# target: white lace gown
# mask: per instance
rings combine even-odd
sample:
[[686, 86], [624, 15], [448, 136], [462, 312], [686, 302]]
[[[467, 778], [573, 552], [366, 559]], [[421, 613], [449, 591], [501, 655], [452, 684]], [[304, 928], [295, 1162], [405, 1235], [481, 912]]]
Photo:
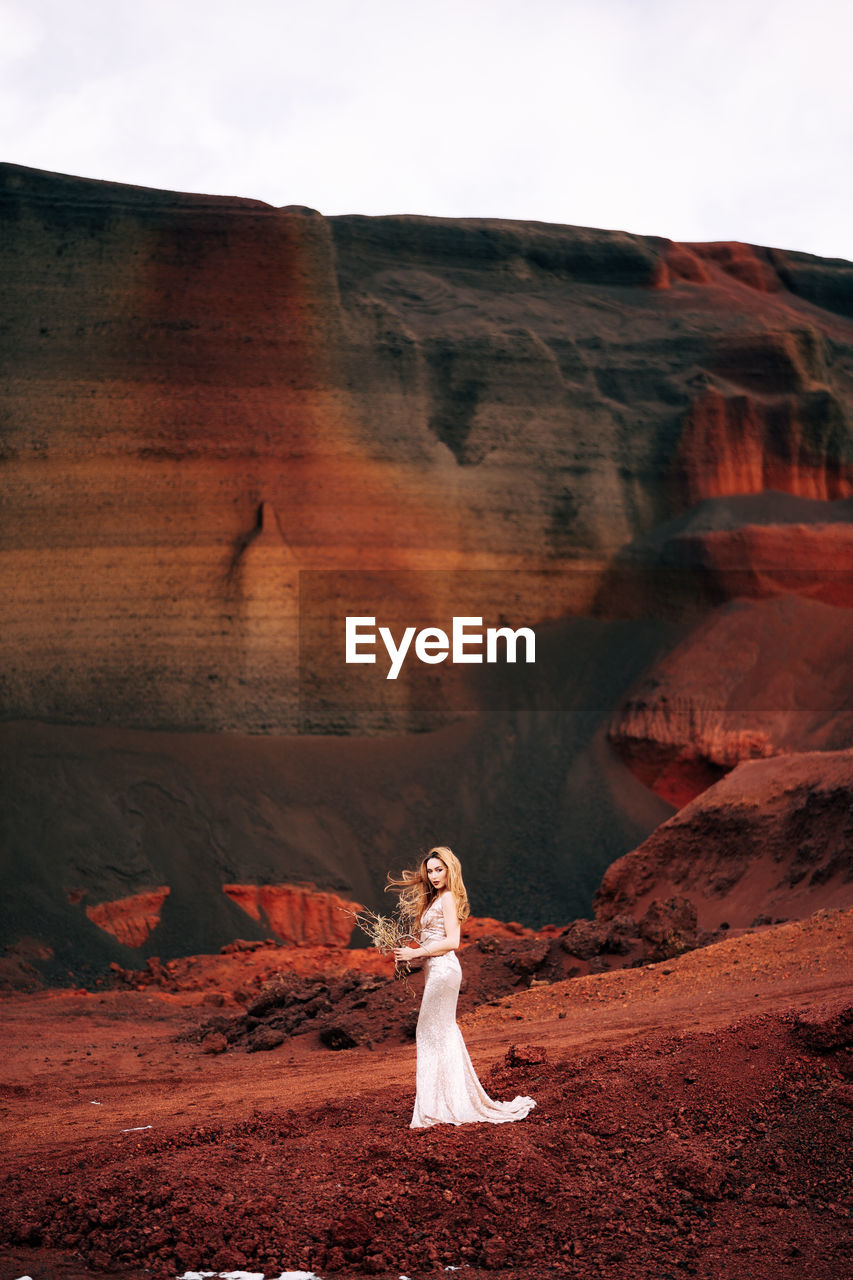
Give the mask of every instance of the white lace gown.
[[[475, 1122], [503, 1123], [523, 1119], [536, 1104], [532, 1098], [519, 1096], [510, 1102], [493, 1101], [485, 1092], [474, 1070], [462, 1035], [456, 1022], [456, 1008], [462, 973], [455, 950], [426, 959], [426, 981], [416, 1031], [417, 1050], [416, 1097], [410, 1128], [420, 1128], [442, 1123], [458, 1125]], [[425, 945], [446, 938], [442, 906], [437, 897], [421, 917], [421, 944]]]

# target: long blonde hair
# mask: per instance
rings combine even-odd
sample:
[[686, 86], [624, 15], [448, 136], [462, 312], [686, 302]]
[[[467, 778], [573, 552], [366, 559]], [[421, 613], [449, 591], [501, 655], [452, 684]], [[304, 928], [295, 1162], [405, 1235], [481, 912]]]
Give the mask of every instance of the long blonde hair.
[[463, 882], [460, 861], [448, 846], [439, 846], [431, 849], [422, 859], [416, 870], [404, 870], [399, 879], [393, 879], [389, 873], [385, 891], [400, 890], [399, 901], [400, 916], [412, 932], [418, 929], [421, 917], [437, 896], [437, 892], [429, 880], [427, 866], [431, 858], [438, 858], [448, 871], [446, 888], [453, 894], [458, 920], [463, 921], [470, 916], [470, 908], [466, 890]]

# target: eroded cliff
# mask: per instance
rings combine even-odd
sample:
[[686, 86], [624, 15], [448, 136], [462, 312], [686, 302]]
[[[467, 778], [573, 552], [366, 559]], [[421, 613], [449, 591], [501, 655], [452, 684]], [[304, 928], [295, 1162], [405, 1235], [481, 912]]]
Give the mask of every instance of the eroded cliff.
[[[711, 497], [774, 491], [833, 502], [853, 494], [853, 266], [747, 245], [677, 245], [661, 238], [546, 224], [405, 217], [325, 217], [303, 208], [145, 190], [4, 166], [2, 173], [5, 387], [3, 395], [2, 472], [7, 514], [0, 557], [6, 655], [0, 695], [6, 716], [173, 729], [366, 732], [432, 729], [468, 706], [456, 671], [407, 669], [395, 685], [343, 667], [342, 613], [380, 611], [387, 623], [445, 624], [455, 612], [530, 624], [598, 608], [617, 616], [625, 601], [599, 590], [620, 550]], [[753, 572], [773, 571], [779, 548], [753, 539], [747, 552]]]
[[[208, 950], [265, 931], [222, 892], [223, 883], [259, 887], [309, 879], [323, 890], [374, 903], [386, 870], [439, 840], [460, 844], [480, 911], [537, 924], [582, 915], [606, 866], [743, 758], [850, 747], [853, 454], [853, 265], [744, 244], [679, 245], [658, 237], [547, 224], [412, 217], [326, 217], [302, 207], [143, 190], [6, 166], [0, 170], [0, 264], [4, 286], [0, 470], [5, 514], [0, 543], [5, 847], [16, 868], [4, 915], [11, 931], [45, 939], [62, 965]], [[448, 626], [453, 615], [536, 629], [535, 667], [405, 664], [398, 680], [343, 660], [344, 615], [370, 615], [391, 628]]]

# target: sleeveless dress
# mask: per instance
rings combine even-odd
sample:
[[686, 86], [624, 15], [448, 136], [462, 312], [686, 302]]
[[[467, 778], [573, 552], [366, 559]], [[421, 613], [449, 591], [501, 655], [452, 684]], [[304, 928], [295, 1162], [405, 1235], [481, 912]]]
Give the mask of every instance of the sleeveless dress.
[[[475, 1122], [503, 1123], [523, 1119], [536, 1104], [532, 1098], [518, 1096], [511, 1102], [493, 1101], [485, 1092], [474, 1070], [462, 1035], [456, 1022], [456, 1008], [462, 973], [455, 950], [426, 959], [426, 980], [416, 1031], [417, 1056], [416, 1097], [410, 1128], [421, 1128], [440, 1123], [459, 1124]], [[421, 917], [421, 945], [446, 939], [442, 906], [437, 897]]]

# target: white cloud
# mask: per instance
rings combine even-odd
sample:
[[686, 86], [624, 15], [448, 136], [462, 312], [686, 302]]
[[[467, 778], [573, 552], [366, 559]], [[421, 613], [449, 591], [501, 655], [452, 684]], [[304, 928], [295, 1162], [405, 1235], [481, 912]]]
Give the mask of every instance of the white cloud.
[[449, 216], [500, 216], [613, 227], [689, 240], [733, 238], [853, 258], [853, 234], [847, 215], [853, 193], [849, 162], [853, 133], [846, 61], [853, 29], [853, 10], [835, 0], [715, 0], [433, 0], [429, 6], [394, 0], [195, 0], [88, 0], [78, 7], [56, 0], [9, 0], [0, 4], [0, 35], [5, 84], [0, 95], [0, 153], [13, 162], [118, 181], [250, 196], [276, 204], [307, 203], [326, 212], [415, 212]]

